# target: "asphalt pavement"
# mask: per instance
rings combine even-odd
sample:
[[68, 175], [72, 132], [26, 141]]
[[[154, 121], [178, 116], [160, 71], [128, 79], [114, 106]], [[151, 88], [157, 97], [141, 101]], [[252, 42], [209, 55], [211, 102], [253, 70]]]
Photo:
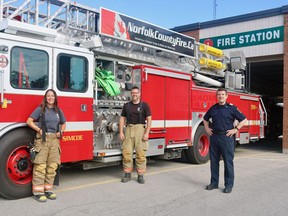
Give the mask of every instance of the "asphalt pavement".
[[127, 183], [120, 183], [122, 174], [121, 166], [116, 166], [84, 171], [74, 168], [65, 169], [61, 170], [60, 186], [55, 191], [58, 195], [58, 199], [54, 201], [49, 200], [45, 203], [39, 203], [31, 197], [18, 200], [6, 200], [0, 197], [0, 215], [27, 215], [80, 216], [84, 215], [103, 216], [128, 216], [132, 215], [143, 216], [149, 215], [162, 216], [191, 216], [195, 215], [232, 216], [284, 216], [288, 215], [288, 155], [281, 153], [281, 142], [271, 141], [264, 141], [242, 146], [235, 151], [235, 185], [231, 194], [224, 194], [222, 191], [224, 187], [223, 178], [223, 165], [221, 161], [220, 188], [212, 191], [206, 191], [205, 187], [209, 182], [210, 177], [209, 168], [209, 163], [202, 165], [192, 165], [176, 161], [152, 160], [148, 163], [148, 170], [145, 178], [147, 182], [143, 185], [137, 183], [135, 173], [132, 175], [133, 179]]

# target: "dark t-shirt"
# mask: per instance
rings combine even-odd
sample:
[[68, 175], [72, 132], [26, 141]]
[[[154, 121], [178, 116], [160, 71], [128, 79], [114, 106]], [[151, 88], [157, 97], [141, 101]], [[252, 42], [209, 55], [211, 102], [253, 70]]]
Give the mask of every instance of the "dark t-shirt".
[[[66, 121], [66, 119], [62, 110], [60, 108], [58, 113], [53, 109], [46, 107], [45, 110], [45, 120], [47, 132], [51, 132], [54, 133], [59, 131], [58, 127], [60, 122], [60, 124], [64, 124]], [[29, 116], [35, 120], [35, 121], [39, 121], [41, 116], [41, 108], [39, 105], [33, 112], [33, 113]], [[38, 122], [38, 126], [41, 127], [40, 123]]]
[[216, 131], [226, 131], [234, 128], [233, 124], [236, 118], [239, 122], [240, 122], [244, 120], [246, 118], [244, 114], [239, 111], [236, 106], [227, 103], [224, 105], [220, 105], [217, 103], [210, 108], [204, 116], [204, 120], [209, 121], [210, 117], [212, 119], [212, 123], [211, 128]]
[[126, 117], [127, 121], [126, 123], [129, 124], [146, 124], [146, 118], [150, 116], [151, 116], [151, 111], [149, 106], [146, 102], [142, 102], [141, 100], [141, 102], [137, 104], [133, 104], [133, 102], [129, 102], [125, 104], [122, 110], [121, 116]]

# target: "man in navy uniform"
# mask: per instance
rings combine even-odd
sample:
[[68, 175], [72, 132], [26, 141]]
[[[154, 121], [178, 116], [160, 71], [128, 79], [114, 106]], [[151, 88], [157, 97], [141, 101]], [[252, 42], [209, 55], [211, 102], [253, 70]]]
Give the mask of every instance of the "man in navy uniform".
[[[209, 150], [210, 160], [210, 165], [211, 177], [210, 184], [206, 186], [206, 190], [212, 190], [218, 188], [219, 178], [219, 165], [221, 154], [224, 162], [224, 173], [225, 189], [222, 191], [225, 193], [231, 193], [234, 183], [234, 166], [233, 162], [234, 156], [234, 145], [235, 141], [234, 134], [236, 134], [241, 127], [243, 127], [247, 120], [245, 116], [234, 106], [226, 102], [228, 95], [227, 90], [223, 88], [219, 88], [216, 93], [217, 98], [218, 102], [210, 108], [204, 116], [204, 123], [205, 129], [207, 133], [210, 137], [210, 146]], [[234, 125], [236, 119], [239, 123], [236, 125]], [[210, 125], [209, 123], [210, 119], [212, 121]]]

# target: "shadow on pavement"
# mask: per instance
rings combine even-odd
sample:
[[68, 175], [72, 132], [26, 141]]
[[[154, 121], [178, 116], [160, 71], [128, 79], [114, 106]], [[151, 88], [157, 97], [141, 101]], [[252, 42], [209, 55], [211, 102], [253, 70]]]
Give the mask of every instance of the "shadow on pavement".
[[263, 139], [256, 142], [242, 145], [237, 146], [236, 150], [236, 152], [238, 148], [241, 149], [261, 150], [265, 151], [265, 150], [278, 152], [281, 153], [282, 153], [282, 139], [273, 140], [269, 139]]

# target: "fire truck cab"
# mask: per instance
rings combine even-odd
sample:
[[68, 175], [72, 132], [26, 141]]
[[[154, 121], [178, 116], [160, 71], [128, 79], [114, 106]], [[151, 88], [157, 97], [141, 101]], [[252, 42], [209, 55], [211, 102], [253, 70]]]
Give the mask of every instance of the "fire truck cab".
[[206, 163], [209, 159], [209, 137], [204, 130], [203, 117], [210, 106], [217, 102], [215, 93], [217, 88], [222, 86], [229, 89], [229, 102], [234, 104], [247, 116], [248, 122], [238, 133], [234, 143], [244, 144], [264, 138], [264, 127], [267, 121], [265, 108], [259, 95], [246, 92], [244, 82], [245, 59], [241, 51], [232, 53], [227, 56], [220, 50], [196, 42], [193, 38], [152, 25], [103, 8], [99, 11], [95, 9], [69, 1], [59, 0], [27, 0], [16, 6], [12, 2], [1, 1], [0, 10], [0, 166], [0, 195], [9, 199], [16, 199], [31, 195], [32, 165], [27, 145], [34, 140], [35, 134], [26, 124], [26, 120], [35, 108], [39, 106], [47, 89], [53, 89], [57, 92], [59, 106], [64, 111], [67, 121], [67, 128], [61, 140], [61, 164], [81, 164], [84, 170], [121, 163], [121, 142], [118, 135], [118, 123], [123, 105], [130, 100], [130, 91], [133, 86], [140, 87], [142, 100], [148, 102], [152, 111], [152, 126], [149, 138], [149, 149], [146, 157], [156, 156], [166, 159], [181, 158], [190, 163]]

